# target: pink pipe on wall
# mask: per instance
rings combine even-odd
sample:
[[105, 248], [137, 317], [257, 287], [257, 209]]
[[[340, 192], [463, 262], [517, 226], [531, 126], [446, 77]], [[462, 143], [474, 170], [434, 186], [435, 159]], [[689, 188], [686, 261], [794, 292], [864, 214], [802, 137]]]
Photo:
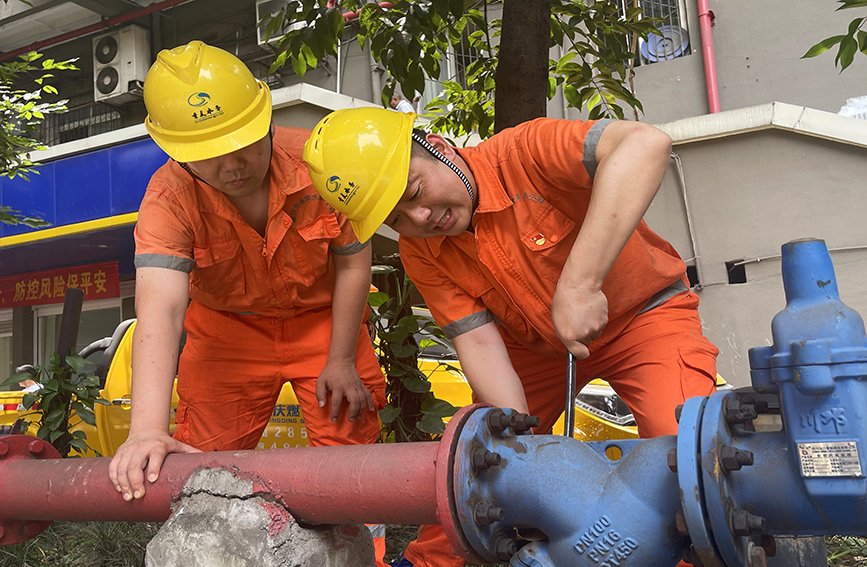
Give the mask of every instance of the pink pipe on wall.
[[712, 27], [714, 24], [714, 15], [709, 9], [709, 0], [697, 0], [700, 28], [702, 49], [705, 73], [709, 113], [716, 113], [720, 112], [719, 90], [717, 82], [717, 77], [713, 41]]

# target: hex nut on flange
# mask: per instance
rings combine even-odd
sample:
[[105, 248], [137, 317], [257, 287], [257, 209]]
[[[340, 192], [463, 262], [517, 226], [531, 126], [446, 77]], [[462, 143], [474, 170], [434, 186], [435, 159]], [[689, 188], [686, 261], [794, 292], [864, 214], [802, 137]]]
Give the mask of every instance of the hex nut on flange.
[[495, 466], [499, 466], [502, 461], [502, 457], [497, 453], [489, 451], [485, 448], [481, 447], [476, 447], [471, 454], [471, 463], [472, 467], [475, 472], [483, 472]]
[[480, 526], [487, 526], [498, 521], [502, 521], [505, 517], [505, 513], [503, 509], [493, 506], [486, 502], [481, 502], [475, 505], [473, 515], [475, 523]]

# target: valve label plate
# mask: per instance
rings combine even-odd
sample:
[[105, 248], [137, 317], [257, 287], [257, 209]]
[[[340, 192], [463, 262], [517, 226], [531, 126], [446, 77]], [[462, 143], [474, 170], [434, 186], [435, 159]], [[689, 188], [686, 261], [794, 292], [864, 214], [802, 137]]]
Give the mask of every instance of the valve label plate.
[[853, 441], [845, 441], [843, 442], [811, 443], [798, 443], [798, 452], [803, 477], [863, 477], [857, 442]]

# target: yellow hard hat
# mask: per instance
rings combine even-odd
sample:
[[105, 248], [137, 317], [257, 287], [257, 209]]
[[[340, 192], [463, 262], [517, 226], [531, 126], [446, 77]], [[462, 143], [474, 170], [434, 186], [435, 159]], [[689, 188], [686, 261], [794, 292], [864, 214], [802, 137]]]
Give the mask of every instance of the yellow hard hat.
[[415, 114], [370, 107], [339, 110], [331, 113], [321, 120], [306, 143], [303, 155], [312, 181], [319, 194], [333, 207], [348, 217], [359, 242], [367, 242], [386, 219], [405, 191], [407, 183], [411, 149], [411, 139]]
[[236, 57], [221, 49], [209, 46], [200, 41], [193, 41], [186, 45], [160, 52], [148, 73], [144, 85], [144, 99], [148, 114], [145, 120], [146, 129], [157, 144], [171, 157], [179, 162], [199, 161], [231, 153], [262, 139], [269, 131], [272, 107], [270, 91], [266, 84], [255, 79], [247, 67]]

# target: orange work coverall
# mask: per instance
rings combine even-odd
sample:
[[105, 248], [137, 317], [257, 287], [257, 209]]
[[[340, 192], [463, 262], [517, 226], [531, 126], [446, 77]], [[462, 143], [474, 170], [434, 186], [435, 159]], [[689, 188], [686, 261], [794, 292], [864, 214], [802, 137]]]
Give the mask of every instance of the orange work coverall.
[[[525, 392], [531, 414], [541, 417], [540, 432], [549, 431], [565, 406], [567, 350], [555, 333], [550, 312], [559, 277], [588, 209], [596, 167], [596, 147], [608, 120], [582, 122], [541, 118], [504, 131], [477, 146], [457, 150], [473, 172], [480, 200], [471, 221], [474, 231], [455, 236], [421, 239], [400, 237], [401, 261], [447, 336], [451, 338], [495, 321]], [[633, 411], [641, 436], [648, 437], [677, 433], [674, 409], [687, 398], [714, 392], [718, 350], [702, 335], [697, 296], [689, 290], [683, 262], [670, 244], [652, 231], [643, 220], [630, 238], [603, 283], [602, 290], [608, 299], [609, 321], [599, 338], [590, 343], [590, 357], [578, 362], [578, 389], [594, 378], [606, 379]], [[417, 567], [464, 566], [464, 560], [451, 554], [440, 526], [426, 526], [404, 554]]]
[[[224, 194], [196, 180], [171, 159], [154, 174], [140, 208], [136, 231], [136, 267], [161, 267], [190, 273], [190, 303], [185, 317], [186, 343], [179, 362], [176, 439], [205, 451], [254, 449], [268, 422], [284, 382], [291, 382], [302, 410], [311, 446], [374, 443], [380, 428], [377, 413], [365, 411], [362, 418], [351, 423], [347, 419], [348, 406], [344, 403], [337, 423], [330, 421], [330, 403], [320, 409], [316, 396], [316, 381], [326, 362], [331, 339], [332, 305], [335, 271], [330, 255], [358, 253], [364, 246], [357, 241], [346, 218], [336, 213], [314, 190], [301, 156], [309, 130], [277, 127], [270, 167], [269, 215], [264, 239], [247, 223]], [[384, 380], [365, 325], [361, 326], [357, 340], [356, 369], [379, 409], [385, 403]]]

